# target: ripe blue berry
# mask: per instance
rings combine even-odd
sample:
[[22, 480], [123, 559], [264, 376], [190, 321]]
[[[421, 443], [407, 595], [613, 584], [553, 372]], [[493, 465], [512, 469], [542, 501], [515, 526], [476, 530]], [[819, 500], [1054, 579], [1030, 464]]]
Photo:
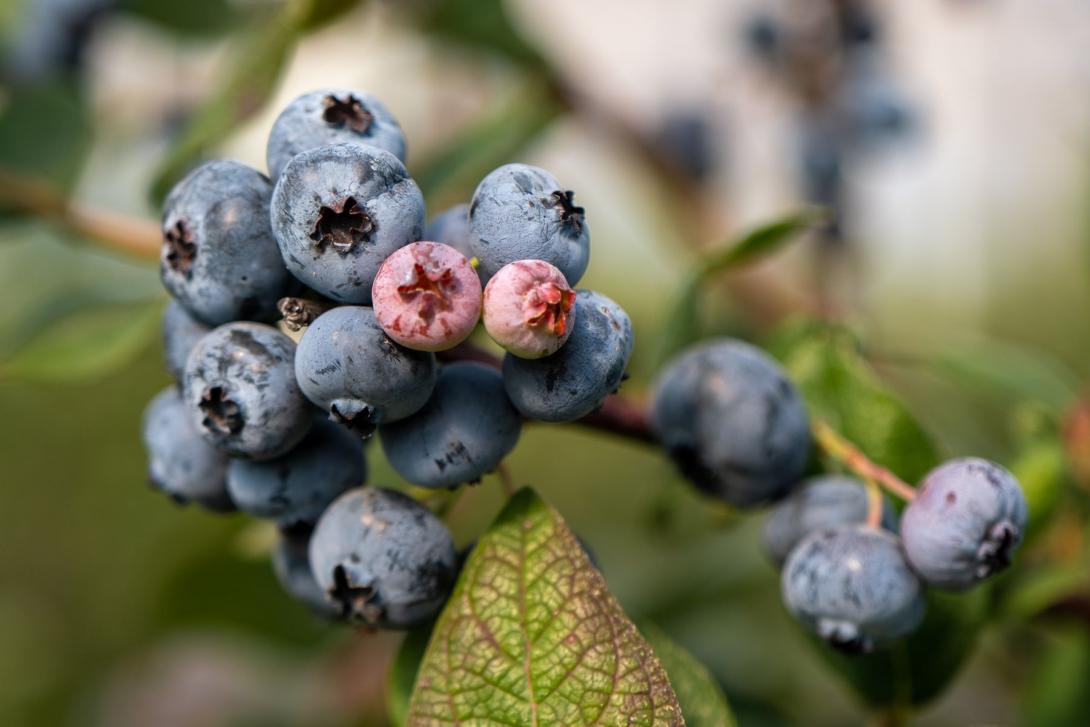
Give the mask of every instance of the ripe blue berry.
[[846, 525], [813, 532], [800, 542], [787, 559], [782, 576], [782, 593], [787, 609], [805, 625], [836, 648], [849, 652], [868, 652], [878, 645], [901, 637], [913, 631], [922, 620], [926, 607], [922, 585], [903, 557], [898, 538], [888, 532], [859, 525]]
[[482, 281], [486, 281], [502, 267], [517, 260], [536, 259], [548, 262], [560, 270], [570, 285], [575, 286], [589, 264], [589, 231], [582, 208], [575, 204], [572, 191], [563, 188], [550, 173], [542, 169], [524, 164], [509, 164], [496, 169], [483, 179], [475, 192], [469, 209], [471, 230], [470, 243], [473, 257], [477, 257]]
[[206, 442], [192, 424], [191, 417], [176, 387], [171, 386], [161, 392], [150, 402], [143, 415], [142, 436], [149, 460], [148, 475], [152, 485], [180, 503], [195, 502], [215, 511], [229, 511], [235, 509], [226, 491], [225, 478], [229, 458]]
[[557, 352], [545, 357], [531, 360], [507, 354], [503, 363], [503, 378], [506, 391], [516, 408], [526, 417], [549, 422], [573, 421], [590, 413], [602, 405], [607, 396], [617, 390], [623, 378], [634, 343], [634, 337], [631, 322], [626, 313], [614, 301], [594, 291], [578, 290], [576, 296], [572, 329], [567, 341]]
[[176, 185], [165, 201], [162, 222], [163, 241], [160, 258], [160, 271], [164, 286], [194, 317], [213, 326], [240, 319], [269, 320], [275, 316], [277, 302], [294, 284], [283, 263], [271, 232], [269, 220], [269, 202], [272, 189], [269, 179], [255, 170], [235, 161], [220, 160], [206, 163], [189, 174]]
[[809, 457], [811, 442], [808, 415], [799, 393], [771, 358], [754, 346], [737, 340], [721, 339], [695, 346], [671, 361], [658, 377], [653, 397], [652, 427], [684, 475], [702, 490], [738, 507], [752, 507], [781, 497], [801, 476]]
[[256, 459], [270, 459], [285, 454], [303, 439], [310, 428], [312, 416], [305, 398], [296, 383], [293, 368], [295, 345], [289, 338], [270, 326], [255, 323], [237, 322], [218, 327], [201, 339], [190, 354], [184, 374], [184, 396], [195, 425], [207, 441], [228, 454]]
[[[839, 525], [862, 524], [866, 522], [869, 502], [866, 487], [861, 481], [853, 477], [835, 474], [815, 477], [803, 482], [788, 496], [773, 507], [764, 524], [764, 547], [769, 556], [776, 564], [781, 565], [798, 542], [815, 530], [831, 528]], [[896, 513], [888, 501], [883, 497], [882, 508], [882, 526], [891, 532], [896, 530]]]
[[273, 232], [288, 270], [310, 288], [340, 303], [369, 304], [374, 277], [384, 260], [397, 249], [420, 238], [424, 221], [424, 202], [420, 190], [397, 158], [383, 149], [352, 144], [341, 144], [304, 151], [290, 161], [278, 180], [272, 193], [271, 214]]
[[171, 376], [177, 381], [181, 382], [188, 355], [199, 340], [213, 328], [193, 318], [176, 300], [171, 300], [164, 312], [162, 326], [162, 337], [165, 365]]
[[300, 341], [295, 361], [295, 374], [300, 387], [313, 404], [328, 412], [332, 418], [363, 436], [369, 436], [378, 424], [405, 418], [424, 406], [435, 385], [437, 368], [434, 354], [405, 348], [394, 342], [384, 333], [371, 308], [359, 306], [343, 306], [327, 311], [310, 324]]
[[453, 247], [468, 258], [472, 258], [475, 254], [471, 244], [472, 234], [469, 219], [469, 205], [464, 203], [455, 206], [437, 215], [426, 227], [422, 239], [429, 241], [439, 242]]
[[446, 365], [440, 370], [434, 393], [422, 409], [407, 419], [380, 426], [380, 433], [383, 450], [392, 467], [406, 480], [423, 487], [452, 487], [462, 483], [478, 481], [486, 472], [494, 470], [517, 443], [521, 430], [521, 419], [505, 394], [501, 375], [494, 370], [478, 363], [460, 362]]
[[303, 525], [313, 525], [330, 502], [347, 490], [362, 485], [366, 478], [366, 467], [361, 439], [336, 424], [319, 419], [304, 440], [288, 453], [276, 459], [260, 462], [238, 459], [231, 461], [227, 471], [227, 488], [238, 509], [258, 517], [272, 519], [282, 528], [293, 528]]
[[963, 590], [1005, 569], [1022, 538], [1027, 520], [1027, 505], [1019, 483], [1009, 472], [997, 464], [979, 458], [962, 458], [945, 463], [929, 473], [902, 515], [901, 534], [909, 562], [924, 581], [940, 589]]
[[319, 147], [345, 143], [371, 145], [388, 151], [404, 163], [406, 156], [406, 139], [396, 119], [378, 99], [369, 93], [344, 89], [321, 89], [302, 95], [294, 100], [283, 110], [274, 123], [269, 136], [266, 153], [270, 176], [275, 180], [295, 155]]
[[333, 502], [321, 518], [311, 538], [309, 556], [312, 570], [327, 599], [338, 606], [342, 616], [366, 625], [387, 628], [408, 628], [431, 619], [442, 608], [455, 578], [457, 558], [452, 538], [443, 523], [421, 504], [397, 491], [369, 487], [349, 491]]
[[314, 614], [323, 618], [333, 620], [341, 618], [341, 609], [339, 605], [328, 600], [310, 568], [309, 555], [310, 532], [291, 531], [281, 533], [272, 557], [273, 569], [278, 581], [286, 592], [309, 608]]

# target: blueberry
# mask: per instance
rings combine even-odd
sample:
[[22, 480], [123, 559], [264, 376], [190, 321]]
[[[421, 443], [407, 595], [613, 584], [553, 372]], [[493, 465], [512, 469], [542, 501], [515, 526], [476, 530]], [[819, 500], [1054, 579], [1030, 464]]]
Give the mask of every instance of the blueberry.
[[423, 235], [423, 240], [439, 242], [453, 247], [468, 258], [472, 258], [475, 254], [471, 243], [472, 235], [469, 219], [469, 205], [464, 203], [455, 206], [437, 215], [427, 226]]
[[339, 606], [341, 615], [357, 623], [386, 628], [408, 628], [425, 622], [437, 615], [447, 598], [455, 577], [457, 557], [451, 535], [443, 523], [421, 504], [397, 491], [370, 487], [348, 491], [335, 501], [322, 516], [310, 542], [309, 557], [312, 570], [327, 599]]
[[1007, 470], [996, 464], [979, 458], [963, 458], [950, 461], [931, 471], [923, 481], [915, 499], [905, 509], [901, 521], [901, 533], [909, 562], [922, 579], [930, 585], [951, 590], [965, 589], [1009, 566], [1012, 555], [1020, 543], [1026, 526], [1028, 513], [1025, 497], [1017, 480]]
[[280, 528], [293, 528], [303, 525], [313, 525], [327, 506], [340, 494], [366, 482], [366, 469], [362, 441], [342, 427], [326, 420], [317, 420], [304, 440], [288, 453], [276, 459], [260, 462], [238, 459], [231, 461], [227, 471], [228, 492], [238, 508], [254, 516], [276, 520]]
[[897, 639], [915, 630], [922, 620], [926, 607], [922, 585], [904, 559], [898, 537], [887, 532], [859, 525], [845, 525], [834, 528], [813, 531], [789, 555], [782, 574], [782, 594], [787, 608], [805, 625], [836, 648], [848, 652], [870, 652], [875, 646]]
[[226, 490], [225, 480], [228, 458], [206, 442], [192, 424], [190, 415], [176, 387], [172, 386], [159, 393], [150, 403], [144, 412], [142, 424], [142, 437], [149, 459], [148, 475], [152, 485], [180, 503], [195, 502], [215, 511], [232, 511], [234, 507]]
[[407, 419], [379, 427], [383, 450], [392, 467], [406, 480], [423, 487], [452, 487], [462, 483], [478, 481], [486, 472], [494, 470], [517, 443], [521, 430], [521, 419], [505, 394], [500, 373], [479, 363], [460, 362], [446, 365], [440, 371], [434, 393], [422, 409]]
[[166, 288], [193, 316], [212, 326], [240, 319], [269, 320], [275, 317], [277, 300], [294, 286], [273, 239], [269, 221], [269, 203], [272, 187], [264, 175], [238, 162], [222, 160], [205, 163], [189, 174], [174, 187], [165, 201], [162, 222], [163, 242], [160, 258], [161, 277]]
[[188, 358], [184, 378], [184, 396], [195, 424], [206, 440], [228, 454], [256, 459], [270, 459], [287, 453], [305, 437], [311, 425], [311, 414], [305, 398], [296, 383], [293, 368], [295, 345], [287, 336], [264, 324], [237, 322], [216, 328], [199, 341]]
[[668, 364], [660, 374], [655, 386], [651, 416], [652, 428], [683, 474], [702, 490], [738, 507], [753, 507], [784, 495], [803, 473], [809, 457], [811, 444], [808, 415], [799, 393], [772, 359], [751, 344], [729, 339], [716, 339], [688, 349]]
[[300, 341], [295, 363], [295, 374], [300, 387], [313, 404], [328, 412], [331, 417], [363, 436], [370, 436], [377, 424], [405, 418], [424, 406], [435, 385], [437, 370], [434, 354], [407, 349], [391, 340], [383, 331], [370, 308], [359, 306], [342, 306], [324, 313], [309, 326]]
[[199, 340], [213, 328], [195, 319], [176, 300], [171, 300], [164, 312], [162, 324], [162, 337], [165, 365], [171, 376], [177, 381], [181, 381], [188, 356]]
[[505, 265], [517, 260], [532, 259], [543, 260], [559, 268], [569, 283], [574, 287], [584, 273], [589, 261], [589, 232], [583, 208], [575, 204], [572, 192], [563, 188], [548, 171], [524, 164], [509, 164], [496, 169], [483, 179], [475, 191], [470, 207], [471, 244], [472, 256], [478, 259], [481, 278], [484, 282]]
[[[764, 547], [770, 558], [778, 565], [782, 565], [795, 545], [811, 532], [840, 525], [866, 523], [869, 506], [868, 492], [863, 482], [853, 477], [833, 474], [815, 477], [800, 484], [788, 497], [781, 501], [771, 510], [764, 524]], [[891, 532], [896, 530], [896, 513], [888, 501], [883, 497], [882, 526]]]
[[556, 267], [540, 260], [524, 260], [510, 263], [499, 270], [489, 281], [484, 291], [483, 318], [485, 329], [494, 341], [511, 353], [521, 358], [534, 359], [553, 354], [566, 343], [574, 327], [576, 294]]
[[370, 304], [373, 279], [384, 260], [397, 249], [420, 238], [424, 220], [424, 201], [419, 189], [409, 176], [403, 164], [393, 155], [381, 149], [351, 144], [341, 144], [309, 150], [293, 157], [278, 180], [272, 193], [271, 214], [273, 232], [288, 270], [310, 288], [340, 303]]
[[409, 348], [422, 351], [440, 351], [452, 348], [466, 339], [473, 331], [481, 315], [482, 293], [480, 281], [470, 262], [457, 250], [441, 243], [423, 241], [412, 243], [399, 249], [386, 259], [375, 278], [372, 295], [376, 319], [390, 338]]
[[607, 396], [617, 390], [622, 381], [635, 339], [629, 317], [614, 301], [594, 291], [580, 290], [576, 294], [574, 323], [568, 340], [555, 354], [530, 361], [507, 353], [503, 363], [503, 378], [506, 391], [517, 409], [528, 418], [553, 422], [573, 421], [590, 413], [602, 405]]
[[309, 608], [314, 614], [323, 618], [333, 620], [340, 618], [341, 610], [339, 605], [328, 600], [322, 588], [318, 583], [311, 570], [309, 559], [309, 545], [312, 532], [294, 530], [281, 533], [272, 557], [273, 569], [278, 581], [286, 592]]
[[380, 100], [368, 93], [340, 88], [316, 90], [298, 97], [284, 109], [273, 124], [267, 144], [267, 165], [271, 176], [276, 179], [293, 157], [302, 152], [324, 146], [346, 143], [370, 145], [388, 151], [404, 163], [406, 156], [406, 139], [397, 121]]

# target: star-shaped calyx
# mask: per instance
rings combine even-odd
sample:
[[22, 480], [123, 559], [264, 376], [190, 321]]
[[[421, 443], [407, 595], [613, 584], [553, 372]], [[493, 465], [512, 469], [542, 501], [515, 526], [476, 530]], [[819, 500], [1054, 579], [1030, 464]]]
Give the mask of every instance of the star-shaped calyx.
[[168, 266], [174, 271], [187, 277], [191, 276], [191, 270], [197, 254], [197, 247], [193, 239], [192, 234], [184, 220], [179, 219], [171, 226], [164, 230], [163, 236], [164, 240], [165, 259]]
[[324, 109], [322, 115], [323, 119], [328, 125], [339, 128], [346, 128], [361, 135], [366, 133], [373, 121], [373, 116], [364, 106], [361, 100], [351, 94], [342, 100], [334, 95], [327, 95], [323, 100]]
[[576, 298], [576, 292], [570, 288], [564, 288], [552, 282], [545, 282], [533, 288], [527, 293], [526, 306], [526, 323], [533, 327], [543, 327], [550, 331], [557, 336], [563, 336], [567, 330], [569, 314]]
[[315, 241], [320, 248], [328, 245], [342, 255], [346, 254], [357, 244], [368, 242], [376, 228], [374, 222], [361, 205], [352, 197], [348, 197], [338, 205], [320, 207], [310, 238]]

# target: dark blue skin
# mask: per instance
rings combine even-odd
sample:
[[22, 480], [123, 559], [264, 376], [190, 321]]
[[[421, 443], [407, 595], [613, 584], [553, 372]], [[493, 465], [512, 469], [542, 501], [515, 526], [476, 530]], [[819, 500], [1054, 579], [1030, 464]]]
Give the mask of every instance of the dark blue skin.
[[340, 614], [351, 621], [372, 627], [402, 629], [421, 624], [436, 616], [445, 602], [456, 577], [457, 557], [451, 536], [445, 525], [423, 505], [397, 491], [372, 487], [365, 487], [349, 491], [336, 500], [324, 513], [310, 540], [309, 555], [312, 572], [329, 601], [338, 606]]
[[390, 152], [403, 162], [406, 158], [406, 139], [397, 121], [382, 102], [369, 93], [341, 88], [329, 88], [316, 90], [298, 97], [283, 110], [274, 123], [269, 136], [266, 153], [269, 174], [275, 180], [293, 157], [299, 153], [319, 147], [345, 143], [351, 143], [374, 146]]
[[227, 456], [208, 444], [193, 426], [190, 415], [176, 387], [172, 386], [157, 394], [145, 410], [142, 422], [142, 437], [149, 459], [148, 476], [152, 485], [180, 503], [194, 502], [214, 511], [225, 512], [233, 510], [234, 506], [227, 492], [225, 480], [228, 463]]
[[594, 291], [578, 290], [576, 299], [574, 324], [569, 339], [555, 354], [531, 361], [507, 353], [503, 362], [503, 378], [506, 391], [516, 408], [526, 417], [542, 421], [561, 422], [573, 421], [587, 415], [602, 405], [608, 395], [616, 392], [622, 381], [635, 342], [630, 318], [614, 301]]
[[273, 192], [270, 212], [273, 232], [288, 270], [308, 287], [340, 303], [370, 305], [373, 279], [386, 257], [404, 245], [419, 240], [423, 230], [425, 211], [421, 192], [397, 157], [382, 149], [354, 144], [340, 144], [306, 151], [292, 158], [277, 181]]
[[304, 438], [311, 427], [312, 411], [295, 381], [293, 362], [296, 346], [289, 338], [272, 327], [259, 323], [237, 322], [216, 328], [197, 343], [187, 361], [184, 378], [184, 398], [194, 424], [205, 439], [222, 451], [233, 456], [267, 460], [286, 454]]
[[165, 365], [171, 376], [177, 381], [181, 381], [189, 354], [200, 339], [213, 328], [195, 319], [176, 300], [171, 300], [164, 311], [162, 326], [162, 339]]
[[423, 240], [443, 243], [454, 248], [470, 259], [475, 255], [471, 242], [472, 234], [469, 219], [469, 205], [463, 203], [450, 208], [436, 216], [427, 226], [423, 234]]
[[472, 234], [470, 241], [472, 256], [479, 259], [478, 271], [484, 283], [507, 263], [526, 259], [544, 260], [559, 268], [571, 286], [575, 286], [588, 267], [590, 250], [589, 230], [583, 209], [548, 171], [525, 164], [509, 164], [498, 168], [485, 177], [475, 191], [469, 211]]
[[233, 501], [239, 509], [257, 517], [275, 520], [281, 529], [291, 529], [316, 523], [324, 509], [339, 495], [351, 488], [360, 486], [366, 481], [366, 464], [361, 440], [339, 425], [319, 418], [305, 439], [283, 457], [261, 462], [238, 459], [232, 460], [227, 471], [227, 487]]
[[730, 339], [716, 339], [688, 349], [668, 364], [656, 380], [651, 416], [651, 426], [684, 475], [700, 489], [737, 507], [753, 507], [782, 497], [798, 480], [806, 467], [811, 447], [809, 419], [799, 392], [770, 357], [750, 344]]
[[222, 160], [204, 163], [176, 185], [164, 203], [162, 222], [163, 240], [160, 258], [160, 272], [164, 286], [195, 318], [213, 326], [236, 320], [271, 320], [276, 317], [276, 302], [296, 287], [281, 258], [269, 224], [269, 203], [272, 187], [268, 179], [255, 170], [235, 161]]
[[461, 362], [445, 365], [440, 371], [434, 393], [422, 409], [409, 418], [379, 427], [383, 450], [391, 466], [405, 479], [419, 486], [437, 488], [478, 481], [485, 473], [493, 471], [517, 443], [521, 430], [521, 418], [505, 394], [501, 375], [493, 369], [477, 363]]
[[378, 424], [405, 418], [423, 407], [433, 390], [438, 372], [434, 354], [407, 349], [389, 339], [376, 320], [371, 308], [359, 306], [342, 306], [323, 313], [308, 327], [300, 341], [295, 360], [295, 375], [301, 389], [314, 405], [329, 413], [332, 418], [363, 436], [369, 436]]
[[964, 590], [1006, 569], [1022, 539], [1028, 518], [1027, 504], [1020, 485], [1010, 472], [997, 464], [978, 458], [963, 458], [950, 461], [931, 471], [923, 481], [914, 500], [909, 503], [902, 515], [901, 532], [907, 558], [916, 572], [929, 585], [950, 590]]
[[782, 574], [782, 594], [787, 607], [802, 623], [837, 649], [851, 653], [867, 653], [877, 646], [907, 635], [918, 627], [926, 609], [923, 587], [904, 559], [898, 538], [889, 532], [860, 525], [846, 525], [812, 532], [790, 554]]
[[[798, 542], [815, 530], [850, 524], [862, 524], [866, 522], [869, 506], [867, 489], [863, 482], [851, 476], [832, 474], [812, 478], [798, 485], [791, 494], [776, 504], [769, 513], [764, 524], [763, 538], [765, 551], [774, 563], [781, 565]], [[892, 532], [896, 532], [897, 520], [896, 512], [887, 499], [882, 497], [882, 526]]]
[[339, 605], [326, 599], [324, 592], [311, 571], [309, 560], [309, 546], [311, 535], [309, 531], [281, 532], [272, 557], [273, 568], [277, 579], [286, 592], [306, 606], [317, 616], [330, 620], [340, 619], [341, 609]]

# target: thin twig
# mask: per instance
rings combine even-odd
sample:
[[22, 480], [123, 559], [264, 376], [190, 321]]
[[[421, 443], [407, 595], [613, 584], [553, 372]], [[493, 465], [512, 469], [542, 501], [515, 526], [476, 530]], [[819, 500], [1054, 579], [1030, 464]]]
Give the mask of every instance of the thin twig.
[[916, 497], [915, 489], [888, 470], [872, 462], [863, 452], [837, 432], [823, 420], [817, 419], [812, 422], [812, 431], [819, 445], [829, 456], [843, 464], [865, 480], [872, 480], [895, 496], [906, 501], [911, 501]]
[[100, 246], [146, 260], [159, 260], [161, 231], [156, 223], [86, 206], [67, 200], [64, 195], [50, 185], [23, 177], [7, 170], [0, 169], [0, 203], [59, 225], [71, 232]]
[[881, 524], [883, 507], [881, 490], [876, 482], [872, 479], [866, 479], [867, 491], [867, 508], [866, 526], [873, 528], [878, 528]]
[[509, 469], [505, 462], [501, 462], [497, 467], [495, 473], [499, 481], [501, 489], [506, 499], [510, 500], [515, 495], [515, 486]]

